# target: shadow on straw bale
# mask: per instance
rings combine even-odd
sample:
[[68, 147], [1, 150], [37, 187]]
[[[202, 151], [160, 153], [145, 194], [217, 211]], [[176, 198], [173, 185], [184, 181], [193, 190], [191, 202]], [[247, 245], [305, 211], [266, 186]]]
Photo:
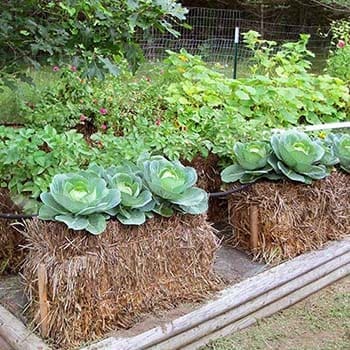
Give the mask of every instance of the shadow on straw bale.
[[[324, 180], [315, 181], [312, 185], [306, 185], [289, 182], [280, 182], [276, 183], [265, 181], [254, 184], [249, 190], [231, 196], [228, 201], [229, 217], [229, 223], [231, 227], [231, 232], [227, 237], [227, 242], [232, 245], [240, 247], [252, 253], [255, 259], [269, 263], [279, 263], [284, 260], [292, 258], [305, 252], [319, 248], [330, 240], [336, 240], [350, 234], [350, 176], [340, 172], [335, 172]], [[258, 248], [250, 249], [249, 209], [252, 204], [259, 207]]]
[[[198, 181], [196, 185], [201, 188], [208, 192], [219, 192], [222, 184], [218, 163], [219, 163], [219, 156], [209, 153], [208, 157], [196, 156], [191, 162], [185, 161], [183, 163], [196, 169], [198, 176]], [[227, 205], [226, 201], [221, 198], [210, 198], [209, 202], [208, 219], [209, 221], [222, 226], [227, 226]]]
[[[14, 273], [18, 272], [20, 266], [23, 261], [25, 254], [25, 252], [22, 247], [24, 243], [24, 239], [21, 233], [18, 232], [14, 227], [17, 221], [15, 220], [0, 219], [0, 274], [5, 273]], [[10, 214], [20, 213], [20, 209], [13, 203], [10, 197], [8, 189], [0, 189], [0, 213], [12, 213]]]
[[67, 229], [64, 224], [31, 220], [26, 222], [26, 234], [29, 252], [24, 265], [24, 275], [27, 295], [31, 303], [29, 310], [32, 318], [38, 315], [39, 306], [38, 301], [37, 271], [38, 264], [44, 264], [48, 273], [49, 327], [49, 336], [60, 349], [97, 339], [113, 329], [128, 328], [138, 321], [143, 314], [151, 311], [172, 308], [182, 302], [194, 302], [202, 300], [219, 288], [222, 282], [213, 274], [213, 264], [218, 246], [218, 242], [213, 229], [204, 216], [179, 215], [168, 219], [157, 217], [138, 227], [125, 226], [115, 221], [110, 221], [105, 232], [100, 237]]

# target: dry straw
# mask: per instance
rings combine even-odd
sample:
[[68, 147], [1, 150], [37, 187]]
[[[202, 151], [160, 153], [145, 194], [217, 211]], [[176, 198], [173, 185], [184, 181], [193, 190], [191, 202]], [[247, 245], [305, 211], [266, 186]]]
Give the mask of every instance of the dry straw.
[[[8, 220], [0, 219], [0, 274], [7, 272], [18, 272], [20, 266], [23, 261], [25, 254], [25, 252], [22, 248], [24, 241], [23, 237], [15, 228], [16, 220]], [[8, 190], [4, 189], [0, 189], [0, 213], [13, 213], [20, 212], [19, 208], [16, 207], [11, 200]]]
[[[195, 157], [191, 162], [184, 161], [184, 164], [191, 166], [195, 168], [198, 175], [198, 180], [196, 186], [201, 188], [208, 192], [219, 192], [222, 184], [218, 163], [219, 163], [219, 157], [211, 153], [210, 152], [207, 158], [200, 156]], [[226, 201], [219, 198], [210, 198], [209, 202], [208, 219], [211, 222], [213, 222], [222, 226], [226, 226], [227, 222], [227, 205]]]
[[113, 329], [128, 328], [138, 321], [143, 314], [155, 310], [172, 308], [182, 302], [195, 302], [207, 297], [213, 291], [218, 289], [220, 282], [213, 273], [213, 265], [218, 244], [213, 228], [208, 224], [204, 216], [175, 216], [169, 219], [157, 217], [138, 227], [124, 226], [115, 221], [109, 223], [106, 231], [100, 236], [93, 236], [85, 233], [68, 230], [63, 224], [36, 220], [27, 221], [25, 234], [28, 242], [28, 253], [24, 267], [26, 290], [30, 303], [29, 313], [38, 325], [38, 301], [37, 268], [40, 263], [45, 265], [48, 277], [49, 318], [48, 323], [50, 338], [59, 348], [63, 349], [96, 339]]
[[[350, 176], [339, 172], [335, 172], [325, 179], [315, 182], [311, 185], [306, 185], [289, 182], [280, 182], [276, 183], [265, 181], [254, 184], [249, 190], [230, 197], [228, 202], [229, 212], [229, 221], [231, 228], [231, 232], [228, 236], [228, 243], [238, 246], [253, 253], [255, 259], [271, 263], [278, 263], [284, 260], [292, 258], [307, 251], [319, 248], [328, 241], [340, 239], [350, 233]], [[250, 246], [250, 240], [249, 211], [252, 205], [258, 206], [258, 246], [253, 250]]]

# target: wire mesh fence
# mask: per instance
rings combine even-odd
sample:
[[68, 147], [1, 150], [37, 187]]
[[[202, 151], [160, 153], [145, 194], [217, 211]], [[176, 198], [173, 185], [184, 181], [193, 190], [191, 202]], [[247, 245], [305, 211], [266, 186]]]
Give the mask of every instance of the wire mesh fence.
[[[320, 55], [325, 55], [329, 48], [330, 44], [330, 39], [322, 34], [329, 31], [328, 27], [294, 25], [279, 23], [269, 23], [262, 21], [256, 21], [245, 19], [243, 12], [229, 9], [197, 8], [189, 8], [189, 11], [186, 22], [191, 28], [179, 26], [176, 28], [180, 34], [180, 38], [174, 38], [171, 34], [165, 33], [152, 29], [138, 38], [140, 44], [147, 60], [161, 60], [167, 56], [166, 50], [178, 51], [182, 48], [186, 49], [189, 53], [202, 56], [205, 61], [212, 63], [219, 62], [223, 64], [231, 64], [234, 56], [234, 36], [235, 28], [239, 26], [241, 34], [251, 30], [259, 31], [264, 39], [276, 41], [280, 43], [287, 41], [297, 41], [301, 33], [310, 34], [309, 49]], [[239, 45], [238, 52], [239, 61], [243, 62], [252, 55], [251, 51], [247, 49], [244, 45]]]

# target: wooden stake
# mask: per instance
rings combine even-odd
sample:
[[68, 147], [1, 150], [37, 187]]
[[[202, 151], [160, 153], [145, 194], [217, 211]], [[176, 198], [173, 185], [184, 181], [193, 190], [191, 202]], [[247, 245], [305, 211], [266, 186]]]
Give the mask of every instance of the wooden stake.
[[250, 240], [250, 248], [254, 250], [258, 248], [259, 219], [259, 209], [257, 205], [251, 205], [249, 210], [250, 214], [250, 235], [251, 233]]
[[39, 298], [40, 314], [40, 318], [41, 336], [44, 338], [48, 336], [48, 310], [49, 312], [47, 297], [47, 273], [45, 265], [41, 263], [38, 267], [38, 280]]

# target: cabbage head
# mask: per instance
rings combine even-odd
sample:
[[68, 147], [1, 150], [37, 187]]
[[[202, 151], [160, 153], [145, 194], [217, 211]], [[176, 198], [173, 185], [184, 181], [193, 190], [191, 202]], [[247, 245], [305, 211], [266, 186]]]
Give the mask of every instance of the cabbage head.
[[325, 154], [325, 150], [320, 144], [313, 140], [305, 133], [294, 130], [290, 130], [279, 134], [274, 134], [271, 138], [271, 145], [275, 154], [269, 158], [269, 162], [273, 167], [276, 173], [279, 173], [294, 181], [310, 184], [313, 179], [324, 179], [329, 173], [326, 166], [320, 163]]
[[271, 153], [271, 148], [269, 144], [265, 142], [255, 141], [257, 142], [251, 142], [245, 143], [237, 142], [234, 147], [234, 151], [237, 162], [224, 169], [221, 173], [222, 182], [229, 183], [239, 181], [242, 183], [251, 183], [263, 177], [266, 177], [272, 179], [280, 178], [274, 174], [272, 174], [273, 168], [268, 162], [269, 157]]
[[106, 220], [109, 218], [108, 211], [116, 207], [120, 203], [121, 197], [119, 189], [109, 189], [105, 180], [96, 176], [93, 172], [83, 171], [78, 173], [59, 174], [54, 176], [50, 187], [50, 191], [41, 194], [40, 197], [43, 203], [39, 211], [39, 218], [46, 220], [55, 220], [65, 223], [70, 229], [77, 230], [86, 230], [95, 235], [102, 233], [106, 227]]
[[333, 135], [333, 139], [335, 152], [336, 156], [339, 158], [340, 166], [343, 170], [349, 173], [350, 173], [350, 135], [348, 134], [341, 134], [337, 135]]
[[325, 139], [317, 139], [315, 140], [318, 144], [322, 146], [325, 152], [321, 160], [320, 159], [320, 163], [332, 169], [333, 167], [339, 163], [339, 159], [336, 154], [334, 144], [332, 139], [329, 136]]
[[134, 174], [131, 167], [114, 167], [106, 170], [109, 188], [117, 188], [121, 195], [121, 201], [118, 207], [115, 208], [108, 211], [109, 214], [117, 217], [120, 222], [126, 225], [141, 225], [146, 221], [146, 217], [151, 216], [149, 214], [154, 207], [154, 203], [152, 193], [144, 187], [142, 178], [139, 176]]
[[206, 212], [208, 208], [208, 194], [203, 190], [194, 186], [197, 181], [197, 175], [195, 169], [183, 166], [179, 161], [170, 161], [161, 156], [155, 156], [147, 159], [143, 158], [138, 161], [138, 167], [142, 170], [144, 183], [152, 193], [156, 201], [156, 205], [153, 211], [164, 216], [171, 216], [174, 209], [189, 214], [200, 214]]

